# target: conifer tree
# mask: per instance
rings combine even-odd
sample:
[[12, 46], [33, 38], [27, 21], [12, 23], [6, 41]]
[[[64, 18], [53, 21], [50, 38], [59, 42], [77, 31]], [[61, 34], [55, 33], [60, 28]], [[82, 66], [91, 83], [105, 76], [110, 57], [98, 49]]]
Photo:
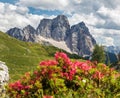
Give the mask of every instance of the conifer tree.
[[104, 46], [95, 45], [95, 46], [92, 56], [92, 61], [97, 61], [99, 63], [105, 63], [106, 58], [105, 53], [103, 47]]

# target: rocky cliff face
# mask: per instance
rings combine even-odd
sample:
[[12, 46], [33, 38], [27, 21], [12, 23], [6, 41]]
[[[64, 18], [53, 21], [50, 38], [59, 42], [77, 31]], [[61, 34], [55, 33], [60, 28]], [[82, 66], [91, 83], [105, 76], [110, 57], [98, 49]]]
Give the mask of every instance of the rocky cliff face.
[[20, 40], [23, 40], [23, 37], [24, 35], [22, 30], [16, 27], [15, 28], [11, 28], [11, 29], [7, 31], [7, 34]]
[[[66, 16], [62, 15], [60, 15], [53, 19], [45, 19], [41, 20], [41, 21], [36, 30], [32, 27], [29, 25], [22, 30], [18, 28], [15, 28], [11, 29], [7, 32], [9, 35], [21, 40], [26, 41], [31, 41], [33, 42], [37, 40], [35, 39], [39, 39], [35, 36], [42, 36], [40, 38], [42, 37], [42, 40], [47, 39], [47, 42], [50, 38], [51, 39], [58, 42], [65, 42], [67, 47], [71, 50], [71, 52], [75, 53], [81, 56], [90, 55], [92, 53], [94, 45], [96, 44], [96, 42], [90, 33], [84, 22], [79, 23], [70, 27], [69, 22]], [[48, 41], [52, 43], [54, 41]], [[58, 44], [57, 46], [59, 46]], [[54, 43], [55, 45], [55, 42]]]
[[41, 20], [41, 21], [38, 27], [37, 28], [37, 35], [40, 35], [46, 38], [51, 38], [51, 30], [52, 20], [50, 19], [45, 19]]
[[52, 25], [52, 30], [51, 35], [54, 40], [61, 41], [65, 40], [67, 37], [68, 32], [69, 34], [70, 27], [67, 17], [63, 15], [61, 15], [57, 16], [54, 20], [53, 18]]
[[66, 39], [68, 31], [70, 30], [70, 27], [67, 17], [63, 15], [60, 15], [55, 18], [51, 20], [52, 19], [45, 19], [41, 20], [41, 21], [37, 29], [37, 34], [42, 36], [46, 38], [51, 38], [57, 41], [62, 41]]
[[34, 42], [35, 41], [35, 37], [36, 31], [32, 26], [29, 25], [25, 27], [25, 29], [24, 27], [22, 31], [21, 29], [14, 27], [16, 28], [13, 28], [7, 31], [7, 34], [16, 38], [23, 41], [27, 41], [30, 42], [28, 41]]
[[66, 41], [66, 42], [68, 46], [72, 51], [73, 52], [78, 54], [82, 56], [89, 55], [90, 55], [93, 50], [94, 46], [96, 43], [96, 42], [90, 33], [84, 22], [82, 22], [80, 23], [75, 25], [71, 27], [69, 36], [68, 37]]

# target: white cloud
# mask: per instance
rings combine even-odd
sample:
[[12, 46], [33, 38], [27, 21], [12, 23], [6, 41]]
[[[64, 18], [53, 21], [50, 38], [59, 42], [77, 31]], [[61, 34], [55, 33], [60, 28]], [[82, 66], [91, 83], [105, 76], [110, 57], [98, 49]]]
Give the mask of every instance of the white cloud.
[[97, 43], [102, 44], [108, 46], [113, 45], [120, 46], [119, 44], [120, 40], [120, 30], [113, 30], [109, 29], [99, 28], [91, 27], [90, 25], [89, 29], [94, 38], [96, 39]]
[[19, 6], [14, 5], [6, 3], [0, 3], [0, 30], [5, 32], [9, 29], [15, 27], [17, 27], [22, 28], [29, 24], [36, 28], [40, 21], [40, 20], [44, 18], [44, 16], [39, 15], [35, 15], [27, 13], [29, 12], [29, 11], [27, 7]]
[[29, 7], [33, 7], [38, 9], [49, 10], [63, 10], [67, 5], [68, 7], [69, 1], [70, 0], [35, 0], [37, 1], [33, 0], [28, 0], [30, 1], [24, 0], [20, 0], [18, 4], [17, 2], [18, 5], [23, 5]]
[[119, 17], [120, 13], [120, 9], [119, 4], [120, 6], [120, 1], [118, 0], [116, 0], [113, 2], [110, 0], [111, 3], [109, 4], [109, 1], [108, 4], [111, 5], [112, 6], [106, 6], [105, 5], [105, 4], [98, 9], [96, 13], [98, 15], [103, 19], [105, 20], [105, 23], [102, 25], [100, 25], [100, 24], [95, 27], [110, 29], [120, 30], [120, 18]]
[[[106, 46], [111, 46], [111, 45], [114, 46], [114, 39], [112, 37], [105, 37], [103, 36], [101, 38], [100, 42], [98, 43]], [[101, 42], [101, 43], [100, 43]]]
[[97, 17], [92, 13], [88, 14], [90, 15], [82, 14], [73, 14], [72, 17], [69, 17], [69, 21], [71, 25], [78, 23], [82, 21], [84, 21], [87, 25], [91, 25], [94, 26], [98, 24], [104, 24], [105, 22], [106, 21]]
[[0, 13], [3, 14], [4, 12], [4, 3], [0, 3]]
[[73, 2], [77, 3], [77, 4], [81, 3], [82, 0], [73, 0]]

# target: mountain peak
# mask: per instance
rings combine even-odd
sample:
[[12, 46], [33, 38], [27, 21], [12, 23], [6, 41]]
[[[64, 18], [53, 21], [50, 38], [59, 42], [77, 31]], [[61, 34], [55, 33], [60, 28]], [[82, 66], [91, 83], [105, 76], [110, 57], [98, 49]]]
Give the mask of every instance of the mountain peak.
[[94, 39], [90, 33], [88, 28], [86, 26], [84, 22], [81, 22], [77, 24], [72, 26], [70, 30], [70, 34], [68, 38], [67, 37], [67, 42], [68, 48], [69, 46], [71, 50], [75, 53], [79, 54], [80, 56], [84, 56], [91, 55], [91, 54], [93, 51], [94, 46], [96, 43], [95, 39]]
[[68, 18], [64, 15], [59, 15], [55, 18], [62, 19], [66, 19]]
[[27, 25], [27, 26], [23, 28], [23, 30], [16, 27], [12, 28], [6, 32], [7, 34], [16, 38], [17, 39], [24, 41], [30, 41], [34, 42], [35, 37], [34, 33], [35, 35], [36, 31], [31, 25]]
[[28, 25], [24, 28], [34, 28], [30, 25]]
[[85, 26], [85, 23], [83, 21], [78, 24], [81, 26]]
[[34, 27], [30, 26], [32, 25], [27, 25], [27, 26], [23, 28], [23, 32], [27, 34], [27, 33], [31, 34], [35, 34], [36, 33], [36, 29], [35, 31]]
[[[81, 55], [79, 56], [90, 55], [92, 53], [94, 45], [96, 44], [96, 42], [90, 33], [89, 30], [83, 21], [75, 25], [71, 26], [71, 29], [70, 26], [69, 22], [66, 16], [64, 15], [59, 15], [55, 18], [51, 19], [42, 19], [36, 30], [31, 26], [29, 25], [24, 28], [23, 29], [23, 30], [14, 31], [12, 33], [11, 32], [7, 33], [10, 34], [11, 33], [11, 36], [12, 36], [24, 41], [31, 41], [33, 42], [38, 40], [40, 40], [36, 38], [40, 38], [43, 37], [43, 39], [52, 40], [59, 42], [65, 42], [65, 43], [70, 50], [74, 53]], [[39, 37], [34, 37], [37, 36]], [[16, 37], [15, 35], [16, 33]]]
[[58, 15], [57, 17], [53, 19], [53, 22], [57, 22], [58, 25], [60, 23], [64, 25], [64, 23], [67, 24], [65, 23], [69, 24], [68, 18], [64, 15]]
[[51, 38], [57, 41], [64, 41], [64, 40], [67, 36], [68, 31], [70, 28], [69, 22], [66, 16], [64, 15], [58, 15], [56, 18], [52, 19], [45, 19], [41, 20], [41, 21], [38, 27], [37, 28], [37, 34], [42, 36], [46, 38]]

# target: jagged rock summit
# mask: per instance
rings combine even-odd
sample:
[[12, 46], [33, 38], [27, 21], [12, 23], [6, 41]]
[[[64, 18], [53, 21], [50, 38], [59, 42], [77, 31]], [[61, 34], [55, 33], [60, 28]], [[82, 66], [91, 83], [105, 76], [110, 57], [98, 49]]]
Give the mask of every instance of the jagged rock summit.
[[70, 30], [70, 34], [68, 36], [66, 41], [68, 46], [69, 46], [72, 51], [73, 52], [78, 54], [79, 55], [83, 56], [90, 55], [93, 50], [94, 46], [96, 43], [95, 39], [94, 39], [90, 33], [88, 28], [86, 26], [84, 22], [80, 22], [82, 23], [79, 23], [75, 25], [72, 26]]
[[11, 36], [16, 38], [17, 39], [24, 41], [29, 41], [34, 42], [35, 41], [35, 37], [36, 31], [32, 26], [29, 25], [27, 26], [22, 29], [20, 29], [16, 27], [12, 28], [11, 29], [7, 31], [7, 34]]
[[86, 26], [84, 22], [81, 22], [77, 24], [70, 27], [69, 21], [68, 20], [66, 16], [62, 15], [58, 15], [56, 18], [52, 19], [45, 19], [41, 20], [39, 25], [38, 26], [36, 30], [31, 26], [29, 25], [21, 30], [22, 29], [17, 28], [13, 28], [7, 31], [7, 34], [16, 38], [20, 40], [26, 41], [37, 42], [42, 41], [46, 42], [45, 41], [59, 48], [61, 48], [67, 51], [71, 51], [71, 53], [75, 53], [81, 56], [91, 55], [90, 54], [92, 53], [94, 45], [97, 43], [90, 33], [88, 28]]
[[45, 19], [41, 20], [41, 21], [37, 29], [37, 34], [42, 36], [46, 38], [51, 38], [57, 41], [64, 41], [67, 37], [67, 33], [69, 32], [70, 28], [69, 22], [66, 16], [62, 15], [57, 16], [56, 18], [52, 19]]

